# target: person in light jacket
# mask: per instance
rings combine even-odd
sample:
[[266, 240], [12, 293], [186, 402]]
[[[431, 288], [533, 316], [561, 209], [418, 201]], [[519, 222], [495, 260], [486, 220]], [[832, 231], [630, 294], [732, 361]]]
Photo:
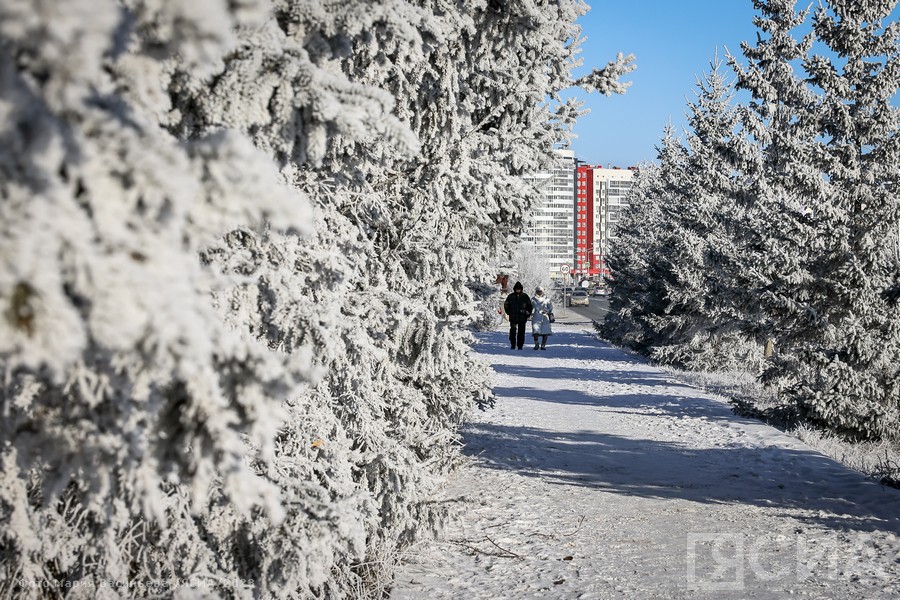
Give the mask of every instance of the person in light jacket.
[[553, 307], [549, 298], [545, 296], [543, 288], [537, 286], [532, 299], [533, 310], [532, 317], [532, 332], [534, 340], [534, 350], [546, 350], [547, 339], [552, 333], [550, 315], [553, 311]]

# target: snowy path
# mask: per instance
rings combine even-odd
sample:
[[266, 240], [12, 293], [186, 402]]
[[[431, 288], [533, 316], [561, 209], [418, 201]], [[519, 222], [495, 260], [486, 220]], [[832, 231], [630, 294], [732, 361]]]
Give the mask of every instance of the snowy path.
[[660, 370], [593, 339], [583, 326], [558, 324], [548, 351], [509, 351], [505, 330], [481, 335], [477, 350], [495, 367], [497, 408], [477, 415], [465, 432], [467, 451], [474, 459], [446, 486], [445, 498], [461, 499], [459, 515], [441, 540], [414, 547], [398, 572], [394, 600], [445, 598], [784, 598], [900, 598], [900, 490], [883, 487], [817, 453], [798, 440], [758, 422], [734, 416], [723, 399], [679, 383]]

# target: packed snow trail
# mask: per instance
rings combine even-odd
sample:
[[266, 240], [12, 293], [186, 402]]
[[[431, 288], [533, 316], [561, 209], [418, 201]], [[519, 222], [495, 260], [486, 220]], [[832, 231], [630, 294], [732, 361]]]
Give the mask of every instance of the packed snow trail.
[[796, 439], [759, 422], [735, 416], [724, 399], [680, 383], [659, 368], [594, 339], [585, 326], [557, 324], [547, 351], [509, 350], [506, 330], [481, 334], [476, 349], [496, 370], [497, 408], [477, 415], [464, 431], [466, 451], [473, 459], [447, 484], [443, 498], [458, 505], [459, 513], [440, 540], [421, 543], [409, 552], [396, 577], [392, 599], [473, 598], [876, 598], [900, 598], [900, 490], [884, 487], [818, 453]]

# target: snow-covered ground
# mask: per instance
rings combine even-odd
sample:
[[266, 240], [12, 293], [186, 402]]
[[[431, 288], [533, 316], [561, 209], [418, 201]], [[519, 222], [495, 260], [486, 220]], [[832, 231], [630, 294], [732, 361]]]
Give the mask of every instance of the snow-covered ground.
[[459, 513], [440, 540], [424, 542], [410, 550], [397, 574], [392, 599], [475, 598], [898, 598], [900, 589], [900, 490], [884, 487], [818, 453], [796, 439], [758, 422], [733, 415], [724, 399], [685, 385], [641, 360], [594, 339], [586, 326], [557, 323], [547, 351], [510, 351], [505, 330], [481, 334], [476, 349], [496, 370], [497, 409], [477, 414], [465, 430], [466, 451], [473, 459], [447, 484], [443, 497], [458, 504]]

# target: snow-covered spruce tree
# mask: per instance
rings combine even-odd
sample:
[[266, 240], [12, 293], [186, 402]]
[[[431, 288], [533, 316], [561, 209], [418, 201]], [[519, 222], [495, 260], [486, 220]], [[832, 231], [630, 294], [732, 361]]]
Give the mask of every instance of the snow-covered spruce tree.
[[[344, 430], [335, 442], [324, 438], [351, 467], [360, 497], [372, 499], [366, 510], [358, 513], [366, 534], [364, 559], [352, 573], [347, 559], [337, 561], [333, 582], [367, 578], [372, 566], [434, 522], [429, 498], [436, 478], [456, 457], [455, 429], [473, 402], [487, 403], [486, 371], [468, 356], [467, 324], [475, 317], [473, 287], [493, 276], [487, 260], [521, 224], [530, 191], [521, 184], [520, 173], [541, 168], [549, 158], [549, 148], [566, 140], [566, 129], [553, 125], [573, 110], [563, 104], [561, 117], [551, 112], [545, 96], [572, 84], [569, 74], [577, 31], [572, 23], [582, 7], [577, 2], [538, 7], [529, 2], [467, 6], [450, 12], [440, 3], [394, 3], [378, 10], [364, 2], [341, 5], [339, 25], [353, 35], [327, 36], [317, 14], [307, 14], [296, 7], [278, 17], [279, 27], [288, 37], [311, 41], [306, 51], [320, 63], [337, 66], [353, 85], [386, 91], [379, 101], [390, 105], [422, 146], [419, 156], [398, 153], [396, 140], [377, 131], [361, 139], [340, 131], [341, 111], [332, 111], [339, 123], [325, 126], [326, 143], [321, 152], [296, 155], [296, 184], [314, 198], [322, 221], [314, 250], [349, 257], [348, 266], [334, 270], [341, 282], [299, 272], [297, 287], [331, 309], [336, 318], [324, 323], [318, 313], [297, 314], [294, 298], [274, 295], [271, 310], [279, 341], [311, 338], [328, 342], [330, 350], [320, 363], [327, 375], [314, 391], [313, 404], [330, 406]], [[628, 67], [624, 58], [607, 68], [606, 83]], [[347, 109], [352, 115], [357, 101], [368, 98], [347, 94]], [[308, 108], [301, 104], [297, 120], [304, 122]], [[306, 430], [297, 430], [294, 438], [305, 439]], [[305, 253], [309, 246], [296, 240]]]
[[[81, 581], [78, 593], [86, 597], [119, 597], [117, 589], [95, 587], [103, 580], [159, 579], [215, 569], [215, 559], [182, 544], [181, 529], [197, 530], [191, 515], [202, 512], [212, 485], [217, 499], [244, 520], [256, 511], [277, 523], [284, 512], [278, 486], [257, 476], [249, 461], [271, 464], [284, 398], [296, 395], [308, 369], [301, 355], [289, 359], [250, 333], [225, 322], [212, 297], [244, 277], [199, 259], [201, 254], [220, 234], [236, 226], [310, 230], [310, 204], [286, 185], [271, 160], [238, 131], [211, 131], [180, 141], [161, 129], [155, 115], [123, 94], [117, 68], [131, 62], [134, 88], [147, 103], [165, 101], [157, 78], [163, 56], [178, 56], [182, 68], [203, 73], [235, 47], [235, 28], [257, 26], [267, 16], [260, 5], [209, 0], [187, 6], [165, 2], [154, 15], [144, 6], [128, 10], [119, 1], [76, 1], [63, 3], [17, 2], [0, 5], [0, 211], [0, 306], [0, 361], [3, 365], [0, 504], [0, 594], [16, 597], [44, 595], [47, 583]], [[177, 569], [159, 563], [146, 571], [140, 561], [150, 547], [149, 530], [181, 561]], [[155, 32], [153, 58], [130, 54], [128, 37], [144, 30]]]
[[671, 265], [667, 257], [673, 229], [672, 211], [684, 196], [683, 183], [685, 179], [684, 169], [687, 158], [687, 150], [675, 136], [675, 128], [671, 124], [666, 127], [658, 152], [659, 165], [641, 165], [628, 198], [630, 206], [616, 226], [614, 239], [608, 257], [610, 272], [610, 311], [598, 329], [606, 339], [646, 354], [665, 340], [666, 333], [660, 330], [656, 320], [664, 315], [668, 306], [667, 287], [673, 276]]
[[[762, 11], [771, 18], [760, 22], [770, 39], [744, 51], [752, 66], [745, 72], [737, 65], [739, 85], [754, 95], [743, 124], [754, 140], [746, 145], [740, 170], [749, 182], [742, 222], [735, 229], [735, 239], [744, 240], [748, 260], [731, 271], [751, 275], [727, 301], [746, 306], [745, 315], [759, 315], [755, 326], [749, 318], [747, 330], [775, 340], [777, 352], [766, 371], [767, 379], [779, 385], [798, 414], [852, 437], [878, 437], [896, 429], [896, 325], [883, 294], [896, 279], [896, 256], [891, 248], [898, 211], [890, 190], [896, 177], [896, 118], [888, 101], [896, 92], [897, 32], [880, 24], [896, 3], [833, 3], [817, 11], [812, 33], [800, 42], [792, 42], [787, 32], [805, 19], [805, 13], [793, 14], [793, 2], [769, 2]], [[809, 56], [814, 34], [838, 59]], [[806, 77], [793, 73], [800, 60], [808, 73]]]
[[897, 225], [900, 220], [900, 204], [895, 187], [900, 175], [900, 112], [891, 102], [900, 88], [900, 23], [883, 24], [898, 2], [831, 0], [817, 9], [813, 21], [814, 34], [829, 52], [809, 57], [805, 63], [810, 82], [821, 94], [814, 110], [821, 134], [809, 159], [823, 181], [818, 203], [812, 208], [820, 243], [815, 245], [807, 267], [814, 278], [805, 309], [819, 317], [801, 321], [794, 335], [795, 355], [787, 365], [790, 375], [788, 393], [808, 418], [849, 436], [868, 438], [897, 435], [900, 412], [900, 342], [896, 307], [890, 305], [883, 293], [898, 281]]
[[594, 322], [594, 327], [602, 337], [616, 344], [647, 353], [652, 342], [643, 332], [641, 320], [644, 310], [646, 289], [649, 284], [648, 278], [649, 258], [647, 251], [650, 246], [648, 238], [658, 232], [661, 219], [653, 190], [660, 175], [660, 166], [654, 163], [645, 163], [638, 166], [628, 197], [629, 207], [623, 213], [615, 231], [615, 244], [611, 246], [606, 258], [611, 274], [605, 278], [609, 289], [609, 311], [602, 322]]
[[[542, 168], [551, 160], [550, 147], [567, 142], [568, 128], [559, 126], [576, 107], [543, 101], [572, 84], [569, 74], [577, 47], [567, 42], [578, 39], [578, 29], [572, 24], [584, 6], [576, 1], [545, 5], [529, 2], [472, 4], [456, 15], [445, 14], [442, 2], [424, 3], [436, 22], [422, 33], [423, 52], [414, 58], [415, 68], [401, 77], [383, 61], [404, 65], [408, 60], [394, 42], [397, 32], [388, 29], [360, 48], [349, 72], [359, 80], [388, 89], [397, 100], [397, 114], [409, 123], [423, 147], [415, 161], [386, 160], [389, 155], [381, 150], [365, 164], [353, 162], [363, 148], [337, 144], [334, 161], [323, 166], [346, 189], [361, 195], [377, 191], [379, 206], [389, 206], [390, 222], [378, 214], [350, 213], [353, 223], [369, 233], [379, 260], [386, 287], [385, 298], [390, 315], [402, 307], [408, 318], [399, 320], [386, 348], [403, 369], [390, 374], [390, 390], [402, 384], [409, 398], [399, 402], [398, 425], [388, 429], [402, 432], [401, 443], [415, 453], [413, 467], [433, 472], [451, 462], [456, 455], [455, 430], [473, 400], [485, 394], [485, 372], [469, 358], [467, 326], [477, 315], [475, 285], [495, 279], [490, 259], [522, 225], [531, 193], [522, 183], [521, 174]], [[405, 486], [399, 495], [394, 488], [377, 489], [379, 503], [391, 511], [382, 511], [380, 529], [390, 534], [384, 545], [404, 542], [428, 521], [421, 515], [431, 482]], [[578, 84], [596, 85], [606, 92], [619, 74], [628, 70], [627, 61], [622, 59]], [[388, 501], [410, 511], [406, 521], [396, 520], [390, 512], [400, 513]], [[368, 476], [380, 487], [383, 476], [377, 470]], [[391, 468], [413, 470], [403, 463]], [[407, 405], [418, 410], [414, 420]]]
[[[756, 45], [742, 43], [746, 67], [730, 54], [728, 59], [737, 74], [736, 87], [749, 92], [752, 97], [748, 104], [739, 108], [742, 134], [734, 137], [727, 151], [729, 161], [734, 161], [738, 187], [733, 213], [737, 218], [728, 219], [729, 234], [735, 247], [734, 261], [726, 264], [729, 284], [718, 296], [726, 310], [735, 317], [746, 335], [763, 345], [772, 341], [782, 357], [789, 355], [794, 344], [794, 335], [807, 323], [821, 318], [814, 311], [808, 310], [813, 276], [809, 273], [807, 257], [821, 248], [824, 241], [817, 233], [812, 212], [821, 195], [822, 179], [812, 164], [813, 143], [818, 133], [817, 122], [809, 116], [809, 108], [815, 104], [815, 94], [796, 71], [807, 56], [813, 40], [810, 34], [796, 40], [791, 33], [806, 20], [807, 11], [796, 13], [793, 0], [755, 0], [754, 4], [761, 14], [754, 19], [760, 31]], [[777, 368], [768, 373], [777, 378]]]
[[716, 59], [704, 79], [698, 79], [696, 99], [688, 104], [687, 156], [685, 166], [677, 172], [668, 202], [662, 208], [666, 226], [665, 250], [659, 257], [665, 264], [665, 310], [647, 320], [658, 333], [660, 341], [652, 350], [652, 357], [663, 362], [693, 369], [729, 368], [739, 365], [747, 367], [748, 346], [736, 330], [737, 318], [716, 302], [717, 296], [729, 283], [726, 265], [741, 258], [726, 229], [726, 220], [734, 215], [733, 199], [735, 188], [734, 171], [727, 155], [737, 128], [737, 113], [733, 103], [733, 89], [722, 70], [722, 63]]
[[[79, 595], [119, 597], [119, 590], [97, 587], [102, 580], [137, 583], [131, 594], [175, 593], [144, 586], [193, 576], [214, 596], [331, 597], [371, 593], [378, 562], [434, 520], [428, 499], [437, 474], [455, 459], [455, 428], [472, 403], [488, 403], [485, 371], [468, 358], [466, 324], [472, 317], [473, 283], [486, 274], [485, 261], [520, 225], [531, 192], [517, 176], [546, 165], [579, 107], [558, 101], [557, 91], [570, 85], [581, 3], [477, 2], [449, 6], [441, 2], [266, 2], [113, 0], [97, 3], [22, 2], [0, 8], [0, 91], [12, 117], [3, 134], [4, 204], [3, 281], [4, 441], [1, 498], [3, 592], [35, 595], [16, 581], [79, 581]], [[631, 68], [623, 57], [576, 83], [607, 93], [625, 91], [616, 79]], [[299, 190], [316, 205], [314, 235], [302, 240], [310, 220]], [[275, 168], [256, 148], [269, 155], [295, 190], [283, 186]]]

